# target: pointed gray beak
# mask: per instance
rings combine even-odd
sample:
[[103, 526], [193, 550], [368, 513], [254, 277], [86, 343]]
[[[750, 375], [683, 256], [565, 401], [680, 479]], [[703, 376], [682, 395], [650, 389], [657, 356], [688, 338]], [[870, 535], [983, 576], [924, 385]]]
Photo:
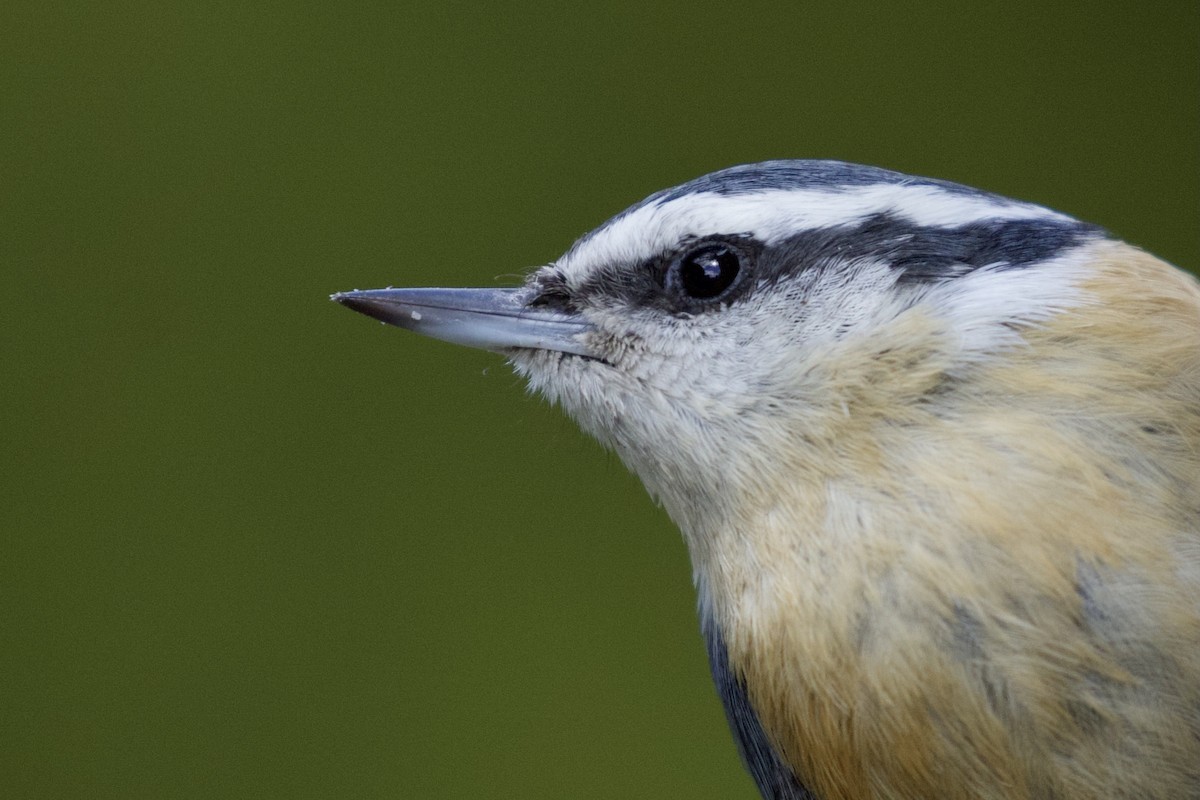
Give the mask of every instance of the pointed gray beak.
[[349, 308], [384, 322], [438, 339], [467, 346], [502, 352], [514, 348], [551, 350], [591, 357], [594, 353], [580, 340], [593, 327], [579, 316], [529, 304], [536, 294], [529, 289], [412, 288], [353, 291], [334, 294], [331, 299]]

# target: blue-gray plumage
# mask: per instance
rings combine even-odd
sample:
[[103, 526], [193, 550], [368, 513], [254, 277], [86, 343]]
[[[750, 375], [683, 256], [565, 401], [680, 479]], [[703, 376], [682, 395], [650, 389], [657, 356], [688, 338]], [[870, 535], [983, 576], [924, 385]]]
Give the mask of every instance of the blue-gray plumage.
[[713, 677], [744, 761], [763, 797], [787, 800], [859, 800], [863, 798], [1200, 798], [1200, 287], [1186, 274], [1067, 215], [959, 185], [835, 161], [779, 161], [731, 168], [652, 195], [580, 239], [566, 254], [511, 290], [390, 289], [339, 294], [336, 301], [382, 320], [447, 340], [504, 352], [521, 375], [621, 456], [678, 524], [690, 550]]
[[817, 800], [816, 796], [802, 785], [791, 768], [786, 764], [770, 742], [749, 699], [745, 685], [730, 666], [725, 643], [718, 625], [711, 614], [701, 611], [701, 628], [705, 641], [713, 680], [741, 758], [762, 796], [768, 800]]
[[653, 194], [623, 213], [629, 213], [650, 204], [670, 202], [692, 194], [711, 193], [729, 196], [754, 194], [769, 190], [826, 189], [836, 190], [852, 187], [891, 185], [934, 187], [952, 193], [985, 197], [1000, 200], [1004, 198], [975, 188], [943, 180], [914, 176], [877, 167], [830, 160], [776, 160], [734, 166], [705, 175], [671, 188]]

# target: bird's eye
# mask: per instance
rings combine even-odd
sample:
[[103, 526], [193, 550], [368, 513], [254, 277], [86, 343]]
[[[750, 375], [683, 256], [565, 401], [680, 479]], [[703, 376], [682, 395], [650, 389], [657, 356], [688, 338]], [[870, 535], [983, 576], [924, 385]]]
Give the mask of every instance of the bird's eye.
[[741, 259], [737, 251], [724, 244], [712, 244], [688, 252], [679, 259], [677, 269], [678, 286], [688, 296], [695, 299], [706, 300], [715, 298], [732, 285], [741, 270]]

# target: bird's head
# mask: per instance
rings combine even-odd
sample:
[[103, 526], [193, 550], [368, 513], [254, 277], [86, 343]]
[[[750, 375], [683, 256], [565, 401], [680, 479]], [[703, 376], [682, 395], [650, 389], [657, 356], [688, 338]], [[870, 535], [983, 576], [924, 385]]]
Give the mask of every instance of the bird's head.
[[389, 323], [447, 340], [503, 352], [532, 387], [561, 404], [587, 431], [614, 448], [687, 531], [728, 513], [732, 497], [747, 497], [781, 458], [829, 462], [855, 438], [846, 432], [881, 422], [902, 425], [966, 381], [979, 363], [1022, 344], [1022, 330], [1080, 302], [1081, 251], [1105, 234], [1058, 212], [945, 182], [830, 161], [780, 161], [734, 167], [652, 195], [581, 238], [564, 256], [532, 273], [523, 287], [514, 289], [391, 289], [341, 293], [334, 300]]
[[734, 167], [655, 194], [608, 221], [515, 289], [391, 289], [339, 294], [333, 299], [380, 320], [451, 341], [502, 352], [529, 382], [622, 456], [681, 527], [691, 554], [712, 671], [745, 760], [765, 796], [903, 796], [1023, 795], [1047, 786], [1088, 796], [1104, 794], [1100, 774], [1178, 796], [1196, 775], [1184, 719], [1196, 672], [1173, 642], [1194, 642], [1200, 375], [1200, 285], [1180, 271], [1060, 212], [944, 182], [829, 161], [784, 161]]

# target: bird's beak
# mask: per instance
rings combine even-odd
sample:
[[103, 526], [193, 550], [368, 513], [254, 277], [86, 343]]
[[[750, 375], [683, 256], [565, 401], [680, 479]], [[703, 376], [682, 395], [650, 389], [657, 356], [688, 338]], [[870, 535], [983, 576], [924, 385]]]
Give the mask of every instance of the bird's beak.
[[502, 352], [512, 349], [536, 349], [557, 351], [595, 358], [595, 354], [581, 339], [593, 327], [580, 316], [529, 304], [536, 294], [527, 288], [516, 289], [428, 288], [390, 289], [337, 292], [331, 299], [349, 308], [384, 322], [438, 339], [467, 346]]

